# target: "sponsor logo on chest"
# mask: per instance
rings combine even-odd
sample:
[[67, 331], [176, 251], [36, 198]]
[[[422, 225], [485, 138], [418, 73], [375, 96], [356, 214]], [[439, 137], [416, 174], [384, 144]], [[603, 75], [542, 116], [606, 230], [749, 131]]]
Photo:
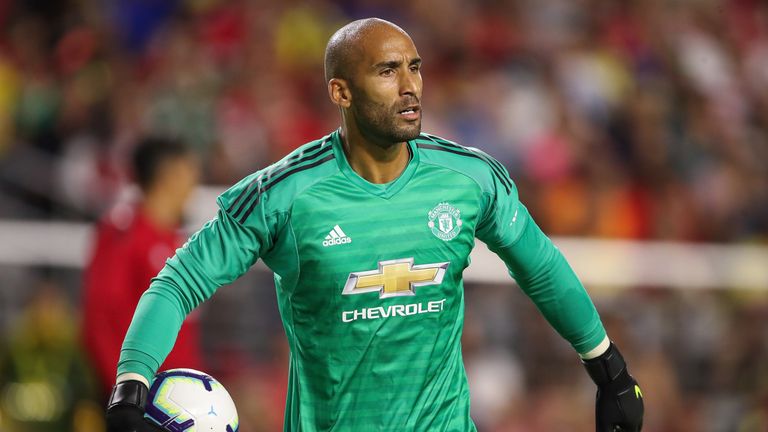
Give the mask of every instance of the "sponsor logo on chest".
[[[350, 273], [347, 279], [342, 295], [355, 295], [371, 293], [378, 293], [379, 299], [403, 296], [416, 296], [416, 288], [432, 285], [440, 285], [450, 262], [414, 265], [414, 258], [379, 261], [377, 269]], [[350, 322], [358, 320], [379, 319], [395, 316], [406, 316], [441, 312], [444, 307], [445, 299], [407, 304], [382, 306], [342, 311], [342, 322]]]

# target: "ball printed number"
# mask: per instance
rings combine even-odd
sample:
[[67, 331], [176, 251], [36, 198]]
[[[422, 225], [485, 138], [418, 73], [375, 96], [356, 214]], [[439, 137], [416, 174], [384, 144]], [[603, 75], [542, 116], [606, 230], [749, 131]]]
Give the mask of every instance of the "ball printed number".
[[239, 432], [239, 420], [234, 403], [223, 385], [208, 374], [191, 369], [171, 369], [157, 374], [149, 392], [144, 416], [168, 432]]

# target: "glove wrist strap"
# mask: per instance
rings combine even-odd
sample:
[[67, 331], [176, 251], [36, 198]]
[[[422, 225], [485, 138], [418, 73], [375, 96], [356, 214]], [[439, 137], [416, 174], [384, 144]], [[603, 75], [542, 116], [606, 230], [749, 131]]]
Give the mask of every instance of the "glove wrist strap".
[[133, 380], [128, 380], [116, 384], [113, 388], [108, 404], [108, 410], [109, 410], [117, 406], [132, 406], [140, 408], [143, 411], [145, 407], [148, 393], [148, 387], [139, 381]]
[[589, 375], [596, 384], [601, 387], [613, 381], [626, 370], [626, 364], [622, 356], [612, 341], [607, 351], [601, 355], [595, 358], [582, 361]]

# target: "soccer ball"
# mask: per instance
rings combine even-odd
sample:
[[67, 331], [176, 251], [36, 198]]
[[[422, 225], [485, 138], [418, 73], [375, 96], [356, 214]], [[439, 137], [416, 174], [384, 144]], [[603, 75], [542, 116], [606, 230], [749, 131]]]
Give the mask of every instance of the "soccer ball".
[[206, 373], [191, 369], [171, 369], [157, 374], [150, 389], [145, 410], [145, 417], [165, 430], [172, 432], [239, 432], [239, 420], [234, 403], [223, 385]]

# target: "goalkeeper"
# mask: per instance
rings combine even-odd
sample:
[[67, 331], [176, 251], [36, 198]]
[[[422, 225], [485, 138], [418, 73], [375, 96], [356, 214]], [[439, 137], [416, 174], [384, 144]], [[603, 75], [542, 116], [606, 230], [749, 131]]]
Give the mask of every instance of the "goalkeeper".
[[462, 275], [477, 237], [506, 263], [510, 273], [556, 331], [572, 345], [597, 386], [596, 431], [640, 431], [643, 414], [642, 395], [616, 346], [610, 342], [593, 303], [560, 252], [532, 220], [504, 166], [483, 152], [421, 132], [422, 108], [421, 59], [409, 35], [393, 24], [376, 18], [351, 22], [331, 36], [325, 52], [325, 74], [329, 96], [341, 115], [341, 127], [327, 136], [304, 145], [275, 164], [247, 177], [218, 197], [219, 213], [182, 246], [153, 280], [138, 305], [121, 350], [117, 379], [107, 411], [109, 432], [154, 430], [141, 419], [149, 382], [172, 347], [183, 318], [221, 287], [235, 280], [261, 258], [274, 273], [279, 307], [291, 352], [284, 429], [288, 431], [474, 431], [469, 404], [469, 390], [461, 354], [464, 301]]

